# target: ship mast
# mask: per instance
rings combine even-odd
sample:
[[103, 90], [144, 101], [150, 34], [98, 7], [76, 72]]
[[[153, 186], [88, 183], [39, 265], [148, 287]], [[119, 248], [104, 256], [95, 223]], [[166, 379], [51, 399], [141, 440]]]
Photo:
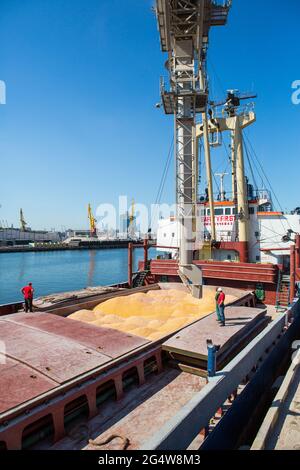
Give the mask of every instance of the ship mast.
[[207, 113], [208, 91], [206, 75], [206, 59], [210, 26], [225, 25], [232, 0], [225, 0], [221, 6], [215, 0], [156, 0], [156, 11], [162, 51], [168, 53], [167, 67], [170, 79], [170, 92], [165, 89], [164, 81], [161, 82], [162, 103], [166, 114], [174, 114], [175, 128], [176, 190], [177, 216], [180, 228], [179, 238], [180, 242], [179, 257], [179, 274], [184, 283], [190, 287], [193, 296], [200, 298], [202, 294], [202, 273], [193, 263], [193, 254], [195, 247], [196, 236], [195, 229], [196, 225], [198, 158], [196, 140], [196, 115], [201, 113], [204, 126], [204, 140], [209, 183], [210, 202], [212, 211], [212, 220], [214, 211], [213, 202], [212, 173], [210, 159], [209, 137], [207, 123]]
[[[243, 140], [243, 129], [253, 124], [256, 120], [256, 116], [251, 106], [241, 107], [241, 101], [257, 97], [256, 94], [239, 93], [238, 90], [229, 90], [226, 99], [218, 103], [212, 101], [210, 104], [214, 110], [222, 105], [222, 113], [222, 117], [213, 116], [209, 121], [209, 133], [213, 134], [219, 132], [229, 131], [231, 136], [232, 158], [232, 183], [233, 201], [237, 206], [238, 232], [238, 240], [240, 244], [240, 250], [241, 262], [248, 262], [249, 225], [248, 194], [245, 176], [244, 149]], [[198, 125], [196, 133], [198, 138], [205, 137], [203, 125]]]
[[226, 195], [224, 187], [224, 178], [229, 174], [225, 172], [221, 173], [217, 173], [214, 175], [220, 178], [220, 200], [221, 202], [225, 201], [225, 197]]

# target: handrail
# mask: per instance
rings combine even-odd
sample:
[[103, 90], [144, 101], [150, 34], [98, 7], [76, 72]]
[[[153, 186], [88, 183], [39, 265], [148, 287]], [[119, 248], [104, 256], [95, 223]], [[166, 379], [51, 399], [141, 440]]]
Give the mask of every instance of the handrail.
[[281, 272], [279, 269], [278, 276], [277, 286], [276, 295], [276, 308], [280, 307], [279, 306], [280, 289], [281, 285]]

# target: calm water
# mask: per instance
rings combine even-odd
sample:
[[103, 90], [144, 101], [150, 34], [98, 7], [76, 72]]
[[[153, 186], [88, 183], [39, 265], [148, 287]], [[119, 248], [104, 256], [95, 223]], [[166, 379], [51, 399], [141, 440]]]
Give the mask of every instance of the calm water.
[[[110, 250], [71, 251], [53, 252], [7, 253], [0, 253], [0, 304], [14, 302], [22, 299], [20, 289], [31, 280], [35, 289], [35, 296], [41, 296], [49, 294], [82, 289], [89, 286], [103, 286], [127, 281], [127, 249], [114, 249]], [[134, 269], [137, 269], [138, 260], [143, 259], [143, 250], [135, 250]], [[150, 256], [155, 256], [155, 250], [150, 250]]]

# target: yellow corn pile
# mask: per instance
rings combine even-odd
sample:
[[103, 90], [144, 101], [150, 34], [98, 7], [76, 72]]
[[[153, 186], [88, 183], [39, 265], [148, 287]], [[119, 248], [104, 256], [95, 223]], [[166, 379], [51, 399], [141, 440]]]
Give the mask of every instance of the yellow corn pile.
[[[190, 294], [183, 290], [169, 289], [171, 290], [156, 290], [145, 293], [139, 293], [128, 296], [113, 298], [96, 306], [93, 311], [83, 310], [75, 313], [69, 316], [70, 319], [86, 322], [99, 327], [107, 327], [149, 339], [153, 341], [174, 332], [195, 321], [206, 316], [215, 310], [215, 290], [204, 290], [204, 297], [200, 300], [193, 298]], [[230, 303], [237, 298], [228, 295], [225, 302]]]

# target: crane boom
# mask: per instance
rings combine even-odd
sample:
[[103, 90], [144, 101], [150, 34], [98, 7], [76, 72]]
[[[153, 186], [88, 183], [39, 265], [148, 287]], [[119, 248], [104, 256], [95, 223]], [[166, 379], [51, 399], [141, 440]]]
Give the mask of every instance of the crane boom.
[[90, 226], [90, 233], [91, 237], [97, 237], [96, 220], [93, 215], [91, 205], [90, 203], [88, 206], [88, 215]]

